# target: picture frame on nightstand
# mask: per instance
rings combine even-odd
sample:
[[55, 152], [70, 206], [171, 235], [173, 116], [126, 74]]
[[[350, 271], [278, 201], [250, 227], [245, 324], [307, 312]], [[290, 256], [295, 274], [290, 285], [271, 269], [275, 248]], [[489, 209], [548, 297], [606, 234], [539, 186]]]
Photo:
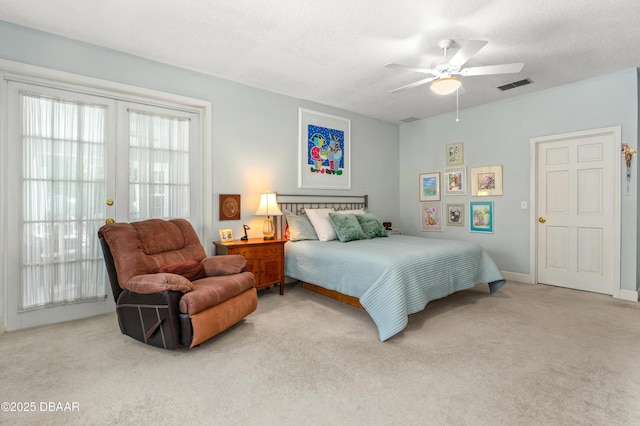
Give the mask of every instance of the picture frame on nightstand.
[[219, 229], [220, 241], [224, 243], [225, 242], [233, 242], [234, 240], [232, 229], [228, 228], [221, 228], [223, 229]]

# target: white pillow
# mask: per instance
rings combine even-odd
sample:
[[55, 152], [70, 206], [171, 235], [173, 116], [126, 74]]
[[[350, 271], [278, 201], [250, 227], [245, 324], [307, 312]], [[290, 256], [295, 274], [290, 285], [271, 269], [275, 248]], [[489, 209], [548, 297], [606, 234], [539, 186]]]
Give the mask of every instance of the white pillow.
[[339, 210], [335, 211], [335, 213], [344, 214], [363, 214], [368, 213], [363, 209], [355, 209], [351, 210]]
[[329, 216], [329, 212], [335, 212], [334, 208], [324, 208], [322, 209], [305, 209], [305, 212], [313, 227], [320, 241], [328, 241], [338, 239]]

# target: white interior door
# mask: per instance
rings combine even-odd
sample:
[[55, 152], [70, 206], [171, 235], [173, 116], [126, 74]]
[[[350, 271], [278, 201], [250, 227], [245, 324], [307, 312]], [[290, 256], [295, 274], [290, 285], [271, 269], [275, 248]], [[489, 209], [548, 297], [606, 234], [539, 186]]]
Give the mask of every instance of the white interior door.
[[538, 139], [535, 142], [537, 168], [536, 200], [537, 282], [547, 284], [612, 295], [619, 287], [619, 161], [620, 133], [618, 128]]

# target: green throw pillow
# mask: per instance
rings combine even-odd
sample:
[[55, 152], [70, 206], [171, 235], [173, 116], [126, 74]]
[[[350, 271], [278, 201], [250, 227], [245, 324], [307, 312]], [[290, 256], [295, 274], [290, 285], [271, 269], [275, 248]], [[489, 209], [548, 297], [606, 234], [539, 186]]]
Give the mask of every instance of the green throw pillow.
[[306, 215], [297, 215], [285, 210], [286, 221], [289, 228], [289, 241], [312, 240], [317, 240], [318, 237], [311, 223]]
[[375, 215], [371, 214], [357, 214], [356, 217], [363, 231], [365, 238], [370, 239], [378, 237], [387, 237], [388, 233], [380, 222]]
[[329, 212], [329, 217], [331, 221], [338, 238], [342, 242], [348, 242], [350, 241], [364, 239], [365, 237], [364, 233], [355, 215], [351, 214], [330, 213]]

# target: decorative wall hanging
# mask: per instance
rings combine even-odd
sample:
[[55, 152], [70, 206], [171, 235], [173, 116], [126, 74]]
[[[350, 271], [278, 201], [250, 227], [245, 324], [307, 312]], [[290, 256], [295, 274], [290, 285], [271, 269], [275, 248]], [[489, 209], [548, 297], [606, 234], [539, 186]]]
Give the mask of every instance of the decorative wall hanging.
[[494, 196], [503, 194], [502, 177], [502, 166], [488, 166], [486, 167], [477, 167], [471, 169], [471, 182], [472, 196]]
[[446, 147], [446, 166], [460, 165], [464, 163], [464, 151], [463, 142], [457, 142], [459, 143], [447, 144]]
[[219, 221], [230, 220], [240, 220], [241, 216], [241, 198], [239, 194], [219, 194]]
[[457, 167], [449, 168], [445, 169], [444, 176], [444, 191], [443, 191], [445, 195], [465, 195], [467, 191], [466, 174], [466, 165], [461, 167]]
[[464, 204], [446, 204], [447, 221], [446, 222], [448, 226], [464, 226], [465, 224]]
[[421, 204], [421, 211], [422, 231], [438, 231], [442, 230], [442, 203], [438, 202], [426, 202]]
[[631, 173], [631, 162], [632, 158], [636, 155], [636, 150], [632, 148], [627, 144], [629, 143], [623, 143], [622, 146], [622, 155], [624, 155], [626, 163], [627, 171], [626, 175], [627, 181], [627, 192], [629, 192], [629, 188]]
[[433, 173], [424, 173], [419, 175], [419, 201], [436, 201], [440, 200], [440, 172], [435, 172]]
[[470, 231], [474, 232], [493, 233], [494, 217], [493, 202], [470, 202]]
[[322, 113], [302, 108], [299, 108], [299, 159], [298, 188], [329, 189], [349, 190], [351, 186], [350, 163], [351, 152], [350, 147], [350, 120], [340, 117]]

